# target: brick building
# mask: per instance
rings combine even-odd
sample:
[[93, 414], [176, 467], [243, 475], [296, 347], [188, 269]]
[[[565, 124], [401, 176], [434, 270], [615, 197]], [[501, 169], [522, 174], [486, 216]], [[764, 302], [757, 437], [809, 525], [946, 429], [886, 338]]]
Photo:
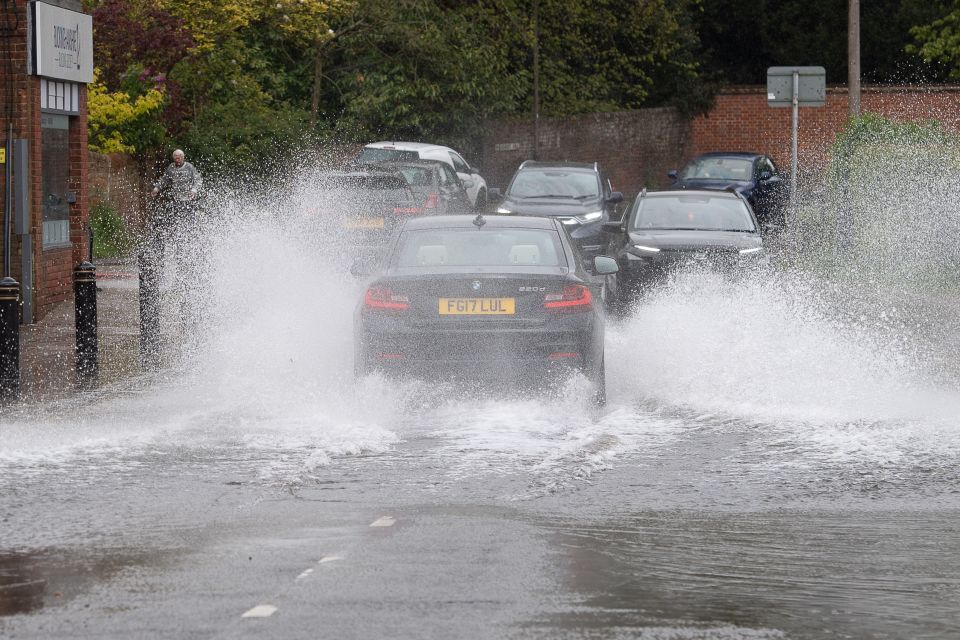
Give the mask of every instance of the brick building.
[[81, 0], [8, 0], [0, 5], [0, 138], [3, 142], [5, 164], [0, 165], [0, 222], [4, 231], [4, 271], [20, 282], [24, 323], [38, 319], [54, 304], [71, 296], [73, 267], [88, 257], [89, 235], [87, 125], [86, 84], [93, 80], [92, 19], [84, 13]]

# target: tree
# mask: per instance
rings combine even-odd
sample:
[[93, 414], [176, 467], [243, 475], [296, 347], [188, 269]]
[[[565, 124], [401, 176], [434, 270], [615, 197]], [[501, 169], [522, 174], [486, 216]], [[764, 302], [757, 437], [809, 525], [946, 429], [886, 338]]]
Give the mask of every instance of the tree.
[[916, 53], [929, 63], [939, 62], [946, 66], [952, 79], [960, 79], [960, 8], [953, 3], [953, 8], [948, 11], [941, 7], [938, 17], [930, 22], [913, 27], [910, 32], [915, 42], [907, 46], [908, 52]]

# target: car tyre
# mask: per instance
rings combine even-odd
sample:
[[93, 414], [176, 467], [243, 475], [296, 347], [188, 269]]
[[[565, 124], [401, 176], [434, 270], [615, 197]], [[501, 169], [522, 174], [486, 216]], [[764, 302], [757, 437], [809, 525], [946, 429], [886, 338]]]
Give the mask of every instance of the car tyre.
[[604, 358], [602, 357], [593, 380], [594, 390], [594, 404], [599, 407], [602, 407], [606, 405], [606, 399], [605, 366]]

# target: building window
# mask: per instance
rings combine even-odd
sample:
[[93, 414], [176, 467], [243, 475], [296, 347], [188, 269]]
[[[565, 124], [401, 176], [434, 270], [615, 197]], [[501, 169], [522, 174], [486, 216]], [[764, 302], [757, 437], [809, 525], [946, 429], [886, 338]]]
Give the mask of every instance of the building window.
[[44, 113], [41, 116], [42, 148], [42, 195], [43, 217], [43, 247], [70, 246], [70, 212], [67, 194], [68, 190], [70, 166], [69, 157], [69, 117], [65, 115]]

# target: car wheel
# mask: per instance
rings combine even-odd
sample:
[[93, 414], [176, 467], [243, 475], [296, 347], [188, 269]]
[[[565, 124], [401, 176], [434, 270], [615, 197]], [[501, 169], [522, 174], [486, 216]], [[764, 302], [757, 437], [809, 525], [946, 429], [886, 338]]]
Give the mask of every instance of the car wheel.
[[475, 205], [475, 209], [480, 212], [485, 212], [487, 204], [487, 198], [485, 189], [480, 189], [477, 195]]
[[597, 406], [602, 407], [606, 405], [605, 365], [603, 356], [601, 360], [598, 368], [593, 380], [594, 388], [594, 402]]

